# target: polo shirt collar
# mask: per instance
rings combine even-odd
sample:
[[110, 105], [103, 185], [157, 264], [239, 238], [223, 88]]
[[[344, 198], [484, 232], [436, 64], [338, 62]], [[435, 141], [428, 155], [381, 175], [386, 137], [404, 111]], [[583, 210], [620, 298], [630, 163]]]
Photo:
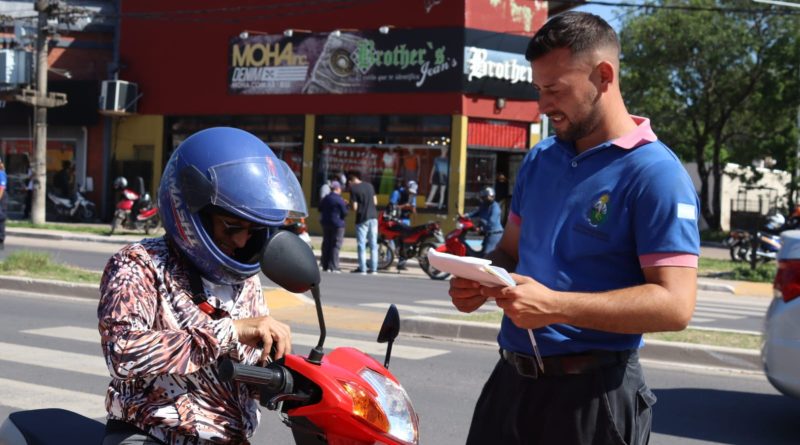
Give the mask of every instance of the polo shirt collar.
[[631, 115], [631, 117], [637, 126], [634, 130], [609, 142], [622, 149], [632, 149], [644, 144], [653, 142], [657, 140], [657, 137], [651, 128], [649, 119], [647, 118]]

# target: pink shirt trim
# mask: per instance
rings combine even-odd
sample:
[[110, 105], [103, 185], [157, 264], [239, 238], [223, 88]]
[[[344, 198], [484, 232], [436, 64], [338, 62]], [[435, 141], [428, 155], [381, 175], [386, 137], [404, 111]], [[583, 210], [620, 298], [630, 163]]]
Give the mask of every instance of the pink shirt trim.
[[512, 211], [513, 212], [509, 212], [509, 216], [508, 217], [510, 221], [514, 223], [518, 226], [521, 226], [521, 218], [519, 215]]
[[611, 141], [615, 145], [624, 149], [632, 149], [644, 144], [656, 141], [657, 137], [651, 128], [649, 119], [647, 118], [636, 116], [630, 116], [637, 125], [636, 129], [616, 139]]
[[679, 253], [655, 253], [653, 254], [646, 254], [639, 257], [641, 267], [656, 267], [671, 266], [695, 268], [698, 268], [698, 256], [693, 254]]

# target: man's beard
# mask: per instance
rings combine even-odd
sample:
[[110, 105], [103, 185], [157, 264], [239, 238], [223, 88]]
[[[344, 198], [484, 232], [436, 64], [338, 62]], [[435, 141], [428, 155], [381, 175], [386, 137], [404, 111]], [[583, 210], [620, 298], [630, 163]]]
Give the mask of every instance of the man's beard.
[[591, 105], [589, 113], [582, 119], [576, 122], [570, 122], [564, 130], [555, 129], [556, 135], [559, 139], [571, 142], [575, 142], [591, 134], [597, 127], [601, 119], [601, 113], [599, 108], [596, 104], [599, 94], [598, 94], [588, 100]]

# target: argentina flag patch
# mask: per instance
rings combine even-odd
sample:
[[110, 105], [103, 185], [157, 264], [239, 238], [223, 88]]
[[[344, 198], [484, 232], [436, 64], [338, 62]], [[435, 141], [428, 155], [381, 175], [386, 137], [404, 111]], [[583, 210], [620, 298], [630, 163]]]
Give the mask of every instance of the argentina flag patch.
[[696, 209], [695, 205], [691, 204], [683, 203], [677, 203], [677, 216], [679, 219], [696, 220]]

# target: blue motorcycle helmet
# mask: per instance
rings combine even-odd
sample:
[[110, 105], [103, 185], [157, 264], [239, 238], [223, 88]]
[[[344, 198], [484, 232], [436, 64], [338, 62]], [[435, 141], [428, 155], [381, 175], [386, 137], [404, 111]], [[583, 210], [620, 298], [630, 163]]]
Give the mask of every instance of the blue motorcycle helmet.
[[[308, 213], [302, 189], [296, 177], [286, 163], [279, 159], [265, 143], [255, 136], [240, 129], [225, 127], [216, 127], [200, 131], [187, 138], [172, 154], [164, 170], [159, 189], [159, 211], [167, 236], [207, 280], [220, 284], [238, 284], [259, 272], [259, 254], [269, 236], [289, 217], [304, 217]], [[275, 228], [252, 235], [243, 249], [232, 258], [218, 248], [211, 235], [209, 211], [222, 212], [258, 225]]]

